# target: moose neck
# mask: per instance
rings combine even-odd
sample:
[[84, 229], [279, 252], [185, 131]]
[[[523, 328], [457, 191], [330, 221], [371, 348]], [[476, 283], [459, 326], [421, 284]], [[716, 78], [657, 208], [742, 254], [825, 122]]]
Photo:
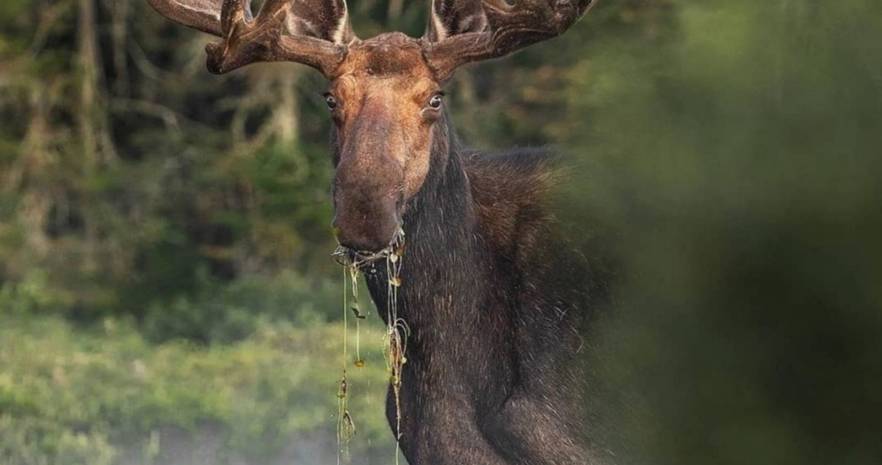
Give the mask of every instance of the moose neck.
[[[431, 167], [421, 191], [411, 199], [404, 215], [405, 251], [401, 273], [402, 285], [399, 292], [398, 313], [417, 334], [424, 327], [454, 322], [461, 324], [469, 320], [469, 312], [481, 298], [484, 286], [480, 285], [488, 271], [486, 253], [481, 244], [477, 218], [469, 184], [458, 144], [445, 116], [437, 125], [433, 138]], [[387, 277], [383, 266], [377, 265], [365, 273], [372, 296], [382, 311], [387, 300]], [[385, 319], [386, 311], [379, 312]]]

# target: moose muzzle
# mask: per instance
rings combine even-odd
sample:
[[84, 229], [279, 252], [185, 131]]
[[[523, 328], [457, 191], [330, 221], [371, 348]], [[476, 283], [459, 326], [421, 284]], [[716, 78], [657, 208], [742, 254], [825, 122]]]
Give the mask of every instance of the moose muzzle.
[[334, 183], [334, 199], [335, 215], [333, 223], [340, 244], [356, 251], [376, 252], [385, 248], [393, 241], [402, 225], [401, 217], [404, 205], [404, 169], [401, 154], [405, 151], [404, 142], [394, 127], [394, 122], [385, 117], [384, 112], [374, 112], [372, 116], [360, 118], [343, 141]]

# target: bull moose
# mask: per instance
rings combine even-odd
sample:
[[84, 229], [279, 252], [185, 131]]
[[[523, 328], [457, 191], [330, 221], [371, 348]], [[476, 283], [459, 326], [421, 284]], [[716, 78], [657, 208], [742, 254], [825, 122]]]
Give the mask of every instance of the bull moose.
[[[363, 40], [353, 33], [345, 0], [265, 0], [257, 16], [251, 14], [250, 0], [147, 0], [159, 13], [174, 21], [221, 38], [207, 47], [209, 71], [222, 74], [255, 62], [288, 61], [309, 65], [323, 74], [331, 84], [325, 98], [333, 122], [331, 152], [336, 173], [333, 185], [334, 223], [340, 244], [353, 254], [375, 254], [407, 234], [406, 259], [402, 260], [396, 310], [410, 331], [399, 399], [387, 402], [387, 415], [400, 440], [401, 450], [411, 465], [575, 465], [607, 461], [588, 437], [591, 428], [584, 415], [586, 366], [583, 362], [584, 335], [595, 312], [589, 267], [561, 239], [546, 203], [553, 158], [547, 151], [520, 149], [498, 154], [466, 149], [457, 138], [445, 108], [443, 87], [457, 68], [471, 62], [501, 57], [531, 44], [560, 35], [593, 6], [594, 0], [433, 0], [425, 35], [418, 39], [394, 31]], [[388, 268], [369, 260], [360, 266], [381, 316], [389, 301]]]

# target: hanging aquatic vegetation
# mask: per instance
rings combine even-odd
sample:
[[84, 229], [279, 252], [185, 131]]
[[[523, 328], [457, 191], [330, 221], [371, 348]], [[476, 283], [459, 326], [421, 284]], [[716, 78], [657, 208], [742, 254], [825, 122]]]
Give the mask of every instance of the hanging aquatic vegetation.
[[350, 396], [347, 369], [350, 363], [349, 346], [349, 312], [354, 315], [356, 330], [354, 359], [350, 362], [357, 368], [363, 368], [365, 363], [361, 353], [360, 334], [361, 320], [366, 319], [367, 315], [360, 304], [358, 277], [366, 266], [376, 267], [380, 261], [385, 264], [385, 275], [387, 279], [386, 328], [384, 339], [384, 354], [395, 406], [396, 416], [395, 438], [396, 442], [395, 463], [399, 464], [399, 444], [401, 437], [401, 407], [400, 396], [403, 379], [403, 367], [406, 362], [406, 351], [407, 341], [410, 331], [406, 323], [398, 314], [398, 297], [402, 282], [401, 273], [405, 245], [403, 228], [399, 230], [395, 238], [388, 247], [378, 252], [357, 252], [339, 245], [332, 256], [344, 267], [343, 280], [343, 334], [342, 373], [337, 392], [338, 404], [337, 425], [338, 465], [349, 461], [349, 444], [356, 431], [354, 420], [348, 408], [348, 400]]

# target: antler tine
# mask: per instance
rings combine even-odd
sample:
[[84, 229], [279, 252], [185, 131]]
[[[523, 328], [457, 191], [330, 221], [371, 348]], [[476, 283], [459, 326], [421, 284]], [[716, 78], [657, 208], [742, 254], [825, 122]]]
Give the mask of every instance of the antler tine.
[[290, 61], [302, 63], [314, 67], [326, 75], [331, 75], [336, 67], [345, 57], [346, 47], [328, 41], [307, 36], [283, 34], [286, 19], [291, 12], [292, 0], [267, 0], [255, 19], [250, 10], [250, 0], [224, 0], [221, 13], [223, 42], [207, 45], [208, 67], [211, 72], [219, 74], [225, 73], [255, 62], [268, 61]]
[[221, 23], [223, 34], [223, 38], [228, 38], [233, 32], [233, 30], [237, 24], [245, 24], [251, 22], [253, 18], [250, 5], [250, 0], [223, 0], [221, 11]]
[[180, 24], [217, 36], [221, 36], [220, 9], [223, 0], [146, 0], [154, 9], [163, 16]]
[[[481, 0], [483, 21], [486, 25], [483, 30], [450, 35], [439, 41], [429, 44], [426, 48], [426, 56], [439, 78], [446, 79], [460, 66], [472, 62], [501, 57], [532, 44], [558, 36], [570, 27], [595, 4], [597, 0]], [[465, 2], [470, 0], [453, 0], [447, 3]]]
[[[335, 43], [336, 39], [353, 37], [347, 23], [345, 0], [266, 0], [256, 17], [251, 13], [251, 0], [148, 0], [151, 6], [164, 16], [176, 22], [221, 37], [221, 42], [210, 44], [206, 47], [209, 71], [219, 74], [228, 72], [252, 63], [264, 61], [293, 61], [312, 66], [328, 76], [332, 75], [347, 53], [344, 43]], [[315, 24], [319, 18], [340, 31], [336, 38], [325, 35], [316, 35], [291, 25], [298, 23]], [[296, 3], [302, 11], [293, 12]]]
[[[250, 6], [250, 0], [222, 0], [220, 17], [222, 36], [222, 41], [205, 46], [208, 56], [208, 69], [212, 72], [218, 74], [225, 73], [254, 62], [265, 61], [271, 46], [268, 35], [272, 32], [272, 27], [265, 22], [255, 23]], [[272, 1], [265, 4], [262, 10], [272, 7]]]

